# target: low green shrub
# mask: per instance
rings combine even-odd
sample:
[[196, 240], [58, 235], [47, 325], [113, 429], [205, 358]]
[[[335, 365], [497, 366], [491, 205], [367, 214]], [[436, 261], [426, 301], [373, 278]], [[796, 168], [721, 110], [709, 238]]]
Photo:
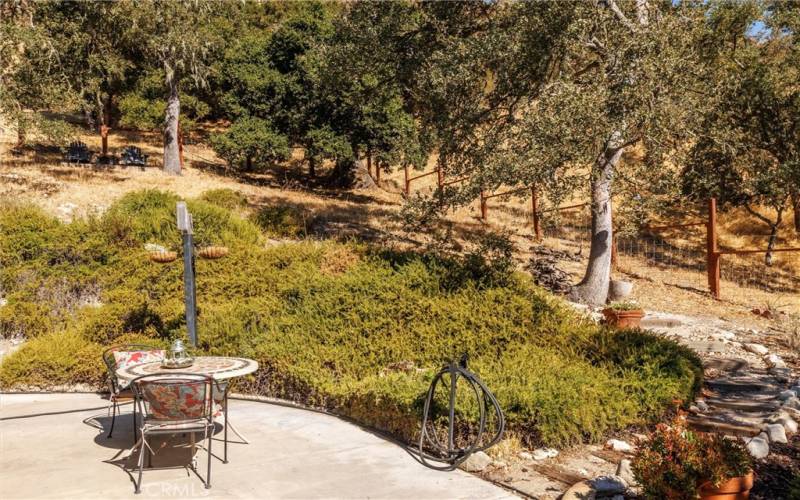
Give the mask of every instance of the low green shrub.
[[4, 360], [0, 368], [0, 381], [4, 387], [40, 388], [49, 389], [59, 385], [80, 384], [87, 384], [100, 387], [105, 369], [101, 358], [102, 346], [88, 341], [75, 331], [54, 332], [31, 339]]
[[204, 192], [200, 198], [201, 200], [222, 208], [233, 210], [243, 208], [248, 204], [247, 199], [242, 193], [226, 188], [221, 188]]
[[[690, 400], [702, 376], [698, 358], [675, 343], [641, 331], [612, 332], [585, 321], [551, 295], [533, 286], [530, 279], [481, 260], [479, 253], [465, 258], [399, 253], [359, 245], [305, 240], [264, 248], [258, 226], [209, 201], [189, 200], [197, 233], [218, 236], [231, 248], [225, 259], [197, 261], [199, 353], [245, 356], [257, 359], [262, 369], [240, 385], [242, 390], [324, 407], [411, 440], [416, 435], [425, 391], [435, 371], [448, 360], [469, 352], [470, 366], [496, 394], [507, 415], [510, 430], [530, 444], [562, 445], [600, 438], [609, 432], [659, 418], [674, 399]], [[122, 197], [100, 220], [63, 225], [43, 217], [33, 226], [46, 228], [34, 237], [11, 222], [0, 227], [14, 236], [27, 257], [21, 260], [13, 250], [7, 257], [12, 264], [0, 270], [3, 284], [18, 303], [42, 304], [42, 310], [20, 312], [27, 320], [46, 315], [54, 323], [0, 365], [0, 384], [4, 389], [24, 385], [98, 383], [103, 376], [88, 363], [71, 362], [132, 336], [165, 343], [186, 335], [182, 297], [183, 289], [180, 263], [158, 264], [148, 261], [143, 242], [175, 242], [174, 205], [177, 197], [147, 190]], [[273, 235], [301, 235], [297, 215], [280, 207], [264, 211], [254, 220]], [[68, 307], [53, 299], [37, 302], [37, 298], [55, 294], [61, 282], [76, 286], [83, 293], [94, 285], [95, 302], [87, 306], [81, 300]], [[51, 264], [52, 255], [65, 254], [62, 245], [82, 242], [77, 265]], [[477, 407], [467, 392], [459, 393], [459, 416], [477, 417]], [[55, 340], [65, 345], [56, 353]], [[76, 234], [62, 239], [64, 231]], [[496, 251], [502, 261], [505, 250]]]
[[305, 213], [299, 209], [289, 206], [266, 206], [259, 210], [253, 217], [253, 221], [269, 236], [280, 238], [294, 238], [306, 235], [308, 221]]

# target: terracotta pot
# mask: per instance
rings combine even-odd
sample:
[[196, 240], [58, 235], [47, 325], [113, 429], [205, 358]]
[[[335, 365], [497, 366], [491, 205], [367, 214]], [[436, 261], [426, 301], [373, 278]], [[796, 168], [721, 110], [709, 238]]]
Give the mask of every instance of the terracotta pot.
[[635, 310], [616, 310], [611, 308], [607, 308], [602, 311], [608, 325], [617, 328], [638, 328], [645, 314], [643, 310], [639, 309]]
[[700, 498], [704, 499], [721, 500], [745, 500], [749, 498], [749, 493], [753, 486], [754, 482], [754, 475], [751, 470], [747, 475], [733, 478], [723, 483], [719, 487], [715, 487], [709, 482], [703, 483], [700, 487]]
[[151, 252], [149, 255], [150, 260], [159, 263], [168, 263], [174, 261], [177, 257], [177, 253], [168, 251], [159, 251], [155, 252]]
[[207, 246], [209, 247], [204, 247], [198, 250], [198, 255], [203, 258], [210, 259], [217, 259], [223, 257], [228, 254], [229, 251], [227, 247], [223, 246]]

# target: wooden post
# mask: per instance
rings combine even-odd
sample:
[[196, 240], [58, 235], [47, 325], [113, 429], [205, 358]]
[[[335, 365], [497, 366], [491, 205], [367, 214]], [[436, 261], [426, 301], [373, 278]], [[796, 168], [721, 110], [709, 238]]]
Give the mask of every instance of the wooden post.
[[717, 227], [716, 198], [710, 198], [708, 206], [707, 239], [707, 264], [708, 282], [711, 295], [716, 299], [720, 299], [720, 255], [717, 243]]
[[539, 216], [538, 203], [537, 195], [535, 186], [531, 186], [532, 206], [532, 215], [533, 225], [535, 237], [538, 241], [542, 239], [542, 232], [540, 224]]
[[404, 168], [404, 191], [407, 198], [410, 194], [410, 187], [409, 172], [409, 168], [407, 164], [405, 164], [403, 168]]
[[616, 271], [618, 270], [618, 259], [617, 240], [616, 233], [612, 233], [611, 259], [611, 265], [613, 270]]
[[182, 172], [184, 167], [183, 148], [183, 142], [180, 124], [179, 121], [177, 128], [177, 134], [178, 146], [179, 156], [180, 168]]
[[372, 159], [371, 152], [368, 148], [366, 158], [367, 158], [367, 162], [368, 174], [373, 177], [372, 168]]
[[380, 185], [380, 171], [381, 173], [380, 161], [376, 161], [375, 164], [375, 180], [376, 184]]
[[102, 156], [106, 157], [108, 154], [108, 137], [109, 127], [103, 123], [100, 128], [102, 147]]
[[443, 162], [441, 163], [440, 163], [437, 169], [437, 183], [439, 190], [443, 190], [444, 178]]
[[480, 192], [480, 203], [481, 219], [485, 221], [487, 220], [487, 213], [488, 209], [487, 205], [487, 201], [485, 193], [482, 189]]

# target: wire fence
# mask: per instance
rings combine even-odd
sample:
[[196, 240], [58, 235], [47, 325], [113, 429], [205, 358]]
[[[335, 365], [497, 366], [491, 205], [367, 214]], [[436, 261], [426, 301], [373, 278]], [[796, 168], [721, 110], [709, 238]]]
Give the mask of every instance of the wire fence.
[[[706, 291], [709, 287], [707, 273], [708, 266], [705, 236], [699, 231], [685, 233], [680, 244], [672, 241], [658, 232], [644, 230], [632, 235], [622, 235], [615, 238], [617, 269], [640, 277], [669, 282], [677, 286]], [[774, 293], [790, 293], [800, 291], [800, 278], [788, 253], [775, 253], [772, 257], [772, 266], [766, 265], [763, 254], [746, 255], [725, 255], [721, 256], [720, 280], [743, 287]], [[588, 249], [591, 243], [591, 226], [585, 222], [592, 220], [589, 207], [581, 207], [543, 221], [543, 237], [567, 240], [581, 248], [585, 248], [584, 256], [588, 257]]]

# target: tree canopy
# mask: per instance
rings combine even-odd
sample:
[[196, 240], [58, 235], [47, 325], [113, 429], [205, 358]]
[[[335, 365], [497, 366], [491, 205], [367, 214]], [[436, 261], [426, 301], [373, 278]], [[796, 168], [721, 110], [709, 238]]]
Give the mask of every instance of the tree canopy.
[[[552, 205], [574, 195], [591, 198], [593, 234], [588, 270], [574, 297], [587, 302], [604, 303], [608, 284], [611, 240], [619, 226], [612, 217], [612, 198], [643, 207], [716, 194], [725, 206], [742, 205], [776, 231], [790, 209], [800, 229], [800, 186], [798, 160], [798, 3], [776, 0], [712, 1], [625, 0], [538, 2], [448, 2], [399, 0], [388, 2], [231, 2], [123, 0], [116, 2], [2, 2], [0, 50], [4, 63], [0, 77], [0, 111], [16, 124], [21, 147], [29, 130], [49, 128], [42, 110], [84, 113], [90, 125], [164, 129], [164, 170], [178, 174], [180, 135], [200, 120], [215, 120], [222, 127], [209, 142], [232, 168], [254, 168], [286, 158], [290, 148], [303, 148], [311, 177], [324, 166], [331, 184], [347, 184], [359, 162], [375, 163], [377, 169], [424, 168], [432, 156], [448, 178], [465, 180], [409, 202], [407, 215], [423, 223], [450, 208], [472, 202], [480, 191], [535, 185]], [[758, 211], [770, 206], [778, 218]]]

